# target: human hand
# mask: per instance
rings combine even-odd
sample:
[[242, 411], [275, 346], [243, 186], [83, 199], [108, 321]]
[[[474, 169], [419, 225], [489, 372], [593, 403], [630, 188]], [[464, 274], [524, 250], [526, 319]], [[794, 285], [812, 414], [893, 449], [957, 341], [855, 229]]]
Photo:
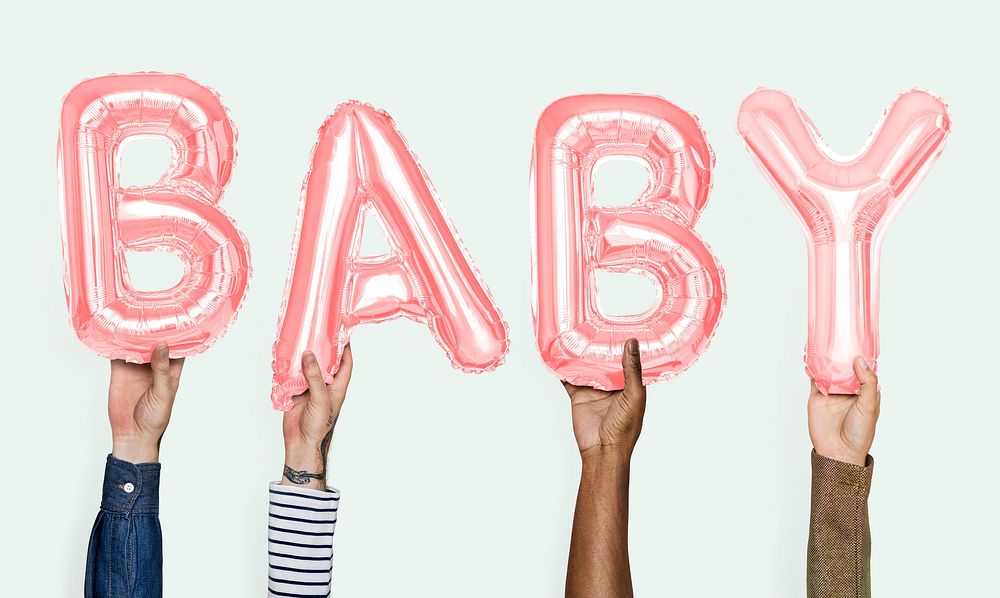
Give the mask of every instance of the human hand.
[[608, 391], [562, 382], [571, 400], [574, 433], [583, 459], [600, 456], [609, 456], [628, 461], [641, 430], [646, 403], [646, 390], [642, 383], [642, 374], [638, 340], [629, 338], [625, 344], [622, 359], [624, 375], [624, 390]]
[[169, 422], [184, 362], [184, 358], [170, 359], [168, 346], [163, 344], [154, 348], [150, 364], [137, 364], [112, 359], [108, 404], [108, 410], [113, 442], [112, 455], [120, 459], [134, 463], [157, 462], [160, 442]]
[[302, 358], [302, 369], [309, 386], [306, 392], [292, 397], [293, 407], [283, 415], [283, 429], [285, 452], [285, 460], [281, 484], [326, 490], [326, 463], [334, 427], [345, 399], [352, 372], [353, 363], [351, 347], [348, 343], [344, 349], [340, 365], [331, 384], [326, 384], [322, 371], [313, 353], [305, 352]]
[[839, 461], [864, 467], [873, 442], [880, 409], [880, 393], [877, 377], [862, 357], [856, 357], [853, 368], [861, 386], [858, 395], [822, 395], [813, 381], [808, 402], [808, 425], [810, 437], [818, 455]]

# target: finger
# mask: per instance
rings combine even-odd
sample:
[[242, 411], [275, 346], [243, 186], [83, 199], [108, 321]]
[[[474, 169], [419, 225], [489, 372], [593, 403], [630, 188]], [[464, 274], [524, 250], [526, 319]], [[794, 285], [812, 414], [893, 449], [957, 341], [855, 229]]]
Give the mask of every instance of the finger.
[[349, 384], [353, 368], [353, 356], [350, 343], [347, 343], [344, 348], [339, 367], [334, 377], [333, 382], [334, 386], [340, 389], [346, 389], [347, 385]]
[[623, 353], [622, 362], [624, 377], [624, 389], [623, 394], [631, 398], [637, 398], [645, 395], [645, 388], [642, 383], [642, 371], [641, 360], [638, 341], [632, 337], [625, 342]]
[[859, 382], [860, 388], [858, 395], [859, 403], [868, 411], [877, 415], [880, 401], [880, 395], [877, 376], [863, 357], [859, 356], [854, 360], [854, 370]]
[[157, 346], [152, 352], [150, 366], [153, 377], [152, 386], [155, 393], [159, 398], [170, 400], [172, 399], [177, 387], [175, 379], [171, 376], [171, 361], [169, 357], [169, 349], [168, 345], [164, 343]]
[[575, 397], [578, 391], [579, 391], [587, 387], [579, 386], [575, 385], [564, 380], [560, 381], [567, 395], [571, 399], [571, 403], [575, 403]]
[[111, 376], [114, 377], [117, 375], [125, 375], [129, 370], [129, 366], [133, 366], [137, 364], [130, 364], [123, 360], [119, 359], [110, 360], [110, 366]]
[[310, 400], [317, 399], [324, 399], [327, 395], [327, 388], [322, 371], [313, 352], [307, 350], [302, 357], [302, 370], [310, 391]]
[[289, 398], [292, 405], [293, 406], [283, 413], [287, 419], [289, 413], [297, 410], [301, 410], [302, 405], [303, 405], [309, 401], [305, 393], [295, 395]]
[[170, 361], [170, 376], [175, 388], [179, 385], [179, 381], [182, 373], [185, 362], [185, 358], [172, 358]]

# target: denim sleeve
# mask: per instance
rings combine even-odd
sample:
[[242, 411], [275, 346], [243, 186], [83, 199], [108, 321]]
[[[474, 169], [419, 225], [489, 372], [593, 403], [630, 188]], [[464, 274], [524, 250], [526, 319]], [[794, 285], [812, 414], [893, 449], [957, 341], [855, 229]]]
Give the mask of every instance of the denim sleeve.
[[160, 463], [133, 464], [108, 455], [105, 473], [101, 506], [93, 526], [88, 549], [85, 584], [85, 598], [162, 598], [162, 540], [158, 512], [158, 499]]

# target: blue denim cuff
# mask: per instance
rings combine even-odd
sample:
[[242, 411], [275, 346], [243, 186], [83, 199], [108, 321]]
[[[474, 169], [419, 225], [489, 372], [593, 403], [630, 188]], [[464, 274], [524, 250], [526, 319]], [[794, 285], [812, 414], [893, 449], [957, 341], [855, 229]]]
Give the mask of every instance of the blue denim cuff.
[[109, 512], [131, 514], [158, 514], [158, 496], [161, 465], [157, 463], [148, 463], [134, 464], [117, 458], [108, 454], [103, 489], [101, 508]]

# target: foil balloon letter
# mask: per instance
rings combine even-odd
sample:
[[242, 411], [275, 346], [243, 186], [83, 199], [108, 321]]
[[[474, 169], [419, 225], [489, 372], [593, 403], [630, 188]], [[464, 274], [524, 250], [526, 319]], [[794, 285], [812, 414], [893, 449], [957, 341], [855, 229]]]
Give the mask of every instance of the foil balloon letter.
[[[562, 98], [546, 108], [537, 125], [532, 168], [533, 214], [532, 272], [533, 314], [537, 345], [544, 363], [561, 378], [571, 383], [607, 389], [622, 388], [621, 354], [626, 338], [637, 337], [643, 362], [643, 383], [669, 379], [693, 364], [707, 347], [719, 320], [726, 296], [723, 269], [693, 228], [708, 199], [714, 157], [696, 118], [661, 98], [638, 95], [587, 95]], [[599, 270], [647, 275], [658, 291], [654, 305], [643, 313], [626, 316], [607, 315], [600, 310], [595, 272]], [[648, 187], [635, 202], [624, 207], [599, 207], [594, 205], [594, 171], [607, 159], [634, 159], [644, 164], [650, 174]]]
[[[403, 316], [426, 324], [455, 367], [471, 373], [491, 370], [501, 363], [508, 349], [507, 326], [438, 201], [431, 184], [388, 115], [366, 104], [351, 101], [338, 107], [321, 128], [301, 197], [298, 230], [274, 349], [272, 401], [276, 409], [289, 410], [291, 396], [307, 389], [299, 364], [302, 352], [312, 350], [327, 377], [335, 372], [351, 330], [360, 324], [381, 322]], [[359, 256], [365, 217], [370, 210], [386, 232], [391, 251], [381, 256]]]
[[891, 222], [942, 151], [950, 126], [947, 106], [940, 98], [917, 89], [901, 94], [889, 107], [864, 148], [853, 157], [836, 156], [825, 144], [815, 126], [789, 96], [777, 91], [761, 89], [746, 97], [739, 111], [738, 130], [759, 167], [797, 216], [807, 238], [809, 263], [809, 313], [806, 371], [823, 393], [852, 394], [859, 390], [852, 368], [853, 359], [860, 354], [875, 368], [878, 355], [879, 258], [881, 242]]
[[[60, 176], [65, 288], [72, 324], [79, 339], [94, 352], [106, 357], [146, 363], [157, 343], [168, 342], [172, 358], [204, 352], [222, 334], [238, 312], [247, 287], [250, 268], [247, 242], [218, 205], [230, 177], [235, 155], [235, 130], [217, 93], [182, 76], [153, 73], [105, 76], [81, 82], [69, 92], [62, 107], [58, 157]], [[149, 186], [122, 188], [118, 182], [122, 143], [138, 137], [164, 138], [173, 152], [172, 164], [158, 182]], [[136, 290], [131, 284], [125, 257], [127, 251], [171, 251], [183, 261], [184, 274], [173, 288], [153, 291]]]

